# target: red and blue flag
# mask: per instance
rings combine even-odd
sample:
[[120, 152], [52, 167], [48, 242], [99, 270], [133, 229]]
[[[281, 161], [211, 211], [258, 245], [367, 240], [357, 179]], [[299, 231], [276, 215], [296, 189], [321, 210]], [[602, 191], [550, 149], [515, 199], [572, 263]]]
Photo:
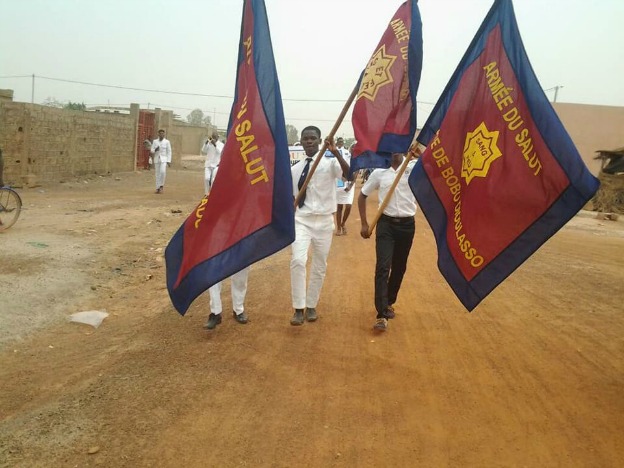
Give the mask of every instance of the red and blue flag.
[[416, 97], [421, 75], [423, 50], [422, 35], [422, 24], [417, 0], [410, 0], [403, 3], [395, 13], [360, 79], [359, 88], [352, 115], [352, 124], [357, 142], [352, 151], [350, 173], [366, 168], [389, 168], [391, 154], [395, 152], [407, 152], [413, 140], [416, 129]]
[[246, 267], [282, 249], [295, 240], [290, 161], [282, 103], [264, 0], [244, 0], [235, 95], [228, 126], [227, 139], [223, 151], [218, 173], [209, 196], [204, 197], [172, 238], [165, 252], [168, 291], [173, 304], [179, 313], [184, 315], [194, 299], [210, 287]]
[[579, 211], [598, 189], [599, 183], [589, 172], [537, 80], [521, 41], [511, 0], [496, 0], [420, 133], [417, 140], [427, 147], [410, 176], [410, 185], [434, 233], [438, 249], [438, 267], [463, 305], [470, 311]]

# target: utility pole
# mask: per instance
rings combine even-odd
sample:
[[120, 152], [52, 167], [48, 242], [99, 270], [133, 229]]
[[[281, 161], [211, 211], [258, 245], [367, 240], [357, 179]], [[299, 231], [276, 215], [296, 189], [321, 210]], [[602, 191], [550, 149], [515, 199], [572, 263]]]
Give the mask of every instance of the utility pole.
[[555, 91], [554, 98], [553, 102], [557, 102], [557, 98], [559, 89], [564, 87], [559, 85], [554, 87]]
[[34, 100], [35, 84], [35, 74], [32, 74], [32, 78], [31, 93], [31, 104], [34, 104]]

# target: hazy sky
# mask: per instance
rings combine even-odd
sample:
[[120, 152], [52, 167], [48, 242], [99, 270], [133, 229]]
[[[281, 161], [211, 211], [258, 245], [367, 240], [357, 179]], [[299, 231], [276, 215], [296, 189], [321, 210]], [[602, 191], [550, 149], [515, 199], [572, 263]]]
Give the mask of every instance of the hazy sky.
[[[0, 88], [15, 89], [14, 100], [31, 102], [31, 79], [6, 77], [36, 74], [34, 103], [42, 103], [47, 97], [93, 105], [128, 106], [130, 102], [139, 102], [142, 108], [169, 108], [184, 117], [195, 107], [210, 115], [219, 127], [226, 127], [233, 96], [243, 0], [0, 0]], [[317, 124], [325, 135], [331, 128], [401, 0], [265, 0], [287, 122], [301, 130], [306, 124]], [[541, 85], [552, 102], [555, 86], [559, 86], [558, 102], [624, 106], [624, 27], [624, 0], [515, 0], [514, 6], [525, 48]], [[424, 63], [418, 98], [418, 124], [423, 124], [494, 0], [420, 0], [424, 39]], [[50, 80], [44, 77], [126, 87], [221, 96], [217, 97], [188, 96], [91, 86]], [[353, 136], [349, 114], [337, 135]]]

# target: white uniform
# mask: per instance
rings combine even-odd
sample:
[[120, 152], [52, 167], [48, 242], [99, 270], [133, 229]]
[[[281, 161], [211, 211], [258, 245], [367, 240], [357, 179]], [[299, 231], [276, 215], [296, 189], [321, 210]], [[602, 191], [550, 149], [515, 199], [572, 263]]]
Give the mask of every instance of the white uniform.
[[224, 145], [219, 140], [213, 145], [208, 139], [202, 148], [202, 154], [206, 155], [205, 164], [205, 193], [209, 193], [216, 174], [216, 169], [220, 163], [222, 150]]
[[156, 183], [156, 188], [157, 190], [165, 185], [167, 163], [171, 163], [172, 157], [172, 148], [170, 142], [165, 138], [161, 139], [155, 139], [152, 143], [150, 151], [155, 169]]
[[[295, 210], [295, 228], [296, 238], [292, 245], [292, 256], [290, 265], [291, 273], [291, 289], [293, 308], [297, 309], [310, 308], [316, 308], [325, 276], [328, 256], [333, 236], [334, 224], [334, 214], [336, 210], [336, 179], [342, 177], [342, 169], [336, 157], [322, 157], [306, 189], [306, 196], [302, 207]], [[307, 161], [303, 159], [291, 167], [294, 196], [298, 194], [298, 183]], [[312, 249], [312, 259], [309, 282], [306, 292], [306, 267], [310, 245]]]
[[[244, 302], [246, 295], [248, 278], [250, 267], [247, 267], [234, 274], [230, 277], [231, 281], [231, 293], [233, 310], [238, 316], [244, 312]], [[209, 288], [210, 304], [210, 309], [211, 313], [218, 315], [222, 313], [221, 291], [223, 280]]]
[[[346, 178], [342, 177], [338, 180], [336, 192], [337, 198], [337, 204], [346, 205], [352, 205], [354, 200], [354, 196], [355, 190], [352, 184], [348, 182]], [[348, 149], [343, 147], [338, 149], [345, 160], [349, 165], [350, 163], [351, 155]], [[344, 190], [349, 187], [348, 191]]]

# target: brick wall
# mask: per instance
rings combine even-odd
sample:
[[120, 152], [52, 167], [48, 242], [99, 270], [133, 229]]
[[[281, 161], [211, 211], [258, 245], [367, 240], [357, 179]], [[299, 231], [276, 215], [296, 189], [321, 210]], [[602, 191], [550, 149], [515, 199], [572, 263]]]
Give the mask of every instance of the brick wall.
[[87, 174], [101, 174], [134, 170], [136, 127], [136, 117], [129, 115], [66, 110], [33, 104], [5, 101], [0, 101], [0, 146], [3, 150], [5, 163], [4, 178], [6, 183], [19, 184], [27, 181], [48, 182], [56, 182]]

